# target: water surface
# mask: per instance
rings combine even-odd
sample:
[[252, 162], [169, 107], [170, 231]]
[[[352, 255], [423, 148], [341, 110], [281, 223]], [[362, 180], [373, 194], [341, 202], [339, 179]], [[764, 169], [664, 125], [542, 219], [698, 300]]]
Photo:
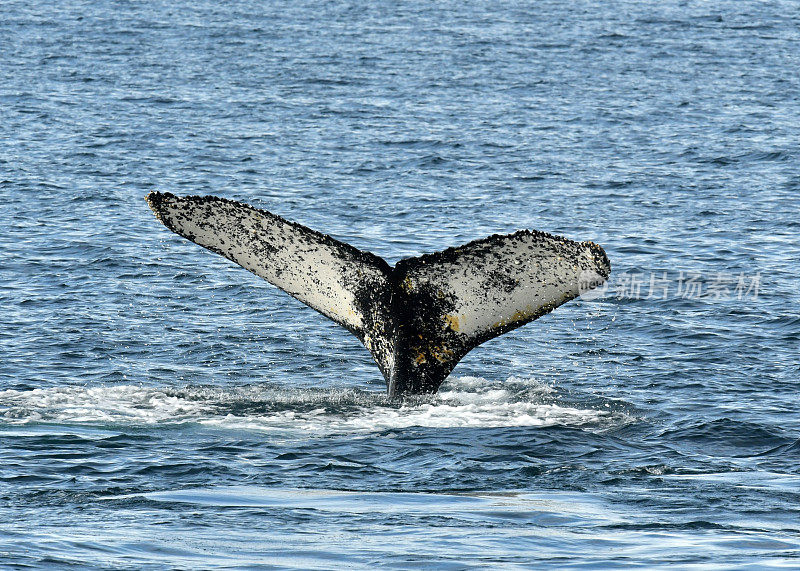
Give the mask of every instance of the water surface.
[[[794, 2], [701, 2], [367, 3], [66, 2], [11, 2], [0, 6], [0, 549], [3, 566], [116, 568], [279, 567], [437, 567], [451, 569], [487, 566], [746, 568], [797, 565], [800, 549], [800, 376], [797, 272], [800, 174], [800, 15]], [[391, 402], [371, 357], [350, 334], [241, 268], [171, 234], [153, 218], [142, 197], [151, 190], [225, 196], [263, 207], [394, 261], [494, 234], [532, 228], [601, 243], [613, 263], [612, 284], [600, 297], [573, 302], [470, 353], [436, 396]]]

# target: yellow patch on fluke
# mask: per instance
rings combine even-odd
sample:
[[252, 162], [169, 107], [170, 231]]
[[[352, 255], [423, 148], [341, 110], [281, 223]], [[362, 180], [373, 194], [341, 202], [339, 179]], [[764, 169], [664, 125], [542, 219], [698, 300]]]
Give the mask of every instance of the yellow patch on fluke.
[[448, 314], [444, 316], [444, 319], [447, 327], [456, 332], [460, 330], [459, 317], [456, 315], [452, 315]]
[[414, 362], [418, 365], [424, 364], [428, 362], [429, 357], [432, 357], [441, 363], [445, 363], [450, 360], [451, 360], [454, 355], [453, 351], [443, 346], [437, 347], [430, 347], [426, 349], [419, 348], [415, 348], [415, 353]]
[[527, 306], [524, 310], [517, 311], [512, 315], [508, 318], [500, 320], [492, 325], [492, 329], [495, 329], [501, 327], [527, 319], [534, 313], [531, 307]]
[[444, 363], [451, 359], [454, 355], [453, 351], [448, 349], [444, 347], [435, 347], [430, 350], [433, 357], [437, 359], [439, 362]]

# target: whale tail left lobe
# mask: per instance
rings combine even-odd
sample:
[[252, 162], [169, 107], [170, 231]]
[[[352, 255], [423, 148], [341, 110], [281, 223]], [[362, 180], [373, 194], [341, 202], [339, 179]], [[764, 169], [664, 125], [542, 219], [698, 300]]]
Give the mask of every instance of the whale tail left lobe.
[[262, 278], [346, 328], [362, 342], [371, 353], [387, 379], [392, 369], [394, 352], [390, 336], [391, 267], [381, 258], [266, 211], [231, 200], [211, 196], [201, 197], [196, 196], [180, 197], [167, 193], [152, 192], [145, 198], [159, 220], [172, 231], [204, 247], [229, 259]]
[[351, 331], [371, 353], [386, 380], [390, 395], [434, 393], [461, 358], [477, 345], [531, 321], [581, 294], [583, 283], [594, 287], [607, 279], [611, 269], [603, 249], [590, 242], [577, 242], [540, 232], [521, 231], [505, 236], [493, 236], [445, 251], [402, 260], [392, 269], [383, 259], [261, 209], [219, 197], [178, 197], [168, 193], [151, 192], [146, 199], [159, 220], [174, 232], [241, 265]]

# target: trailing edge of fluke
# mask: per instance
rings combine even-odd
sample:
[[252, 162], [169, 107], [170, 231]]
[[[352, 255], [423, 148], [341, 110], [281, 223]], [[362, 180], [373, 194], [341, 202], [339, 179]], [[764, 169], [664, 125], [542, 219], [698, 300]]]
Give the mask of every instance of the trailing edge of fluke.
[[210, 196], [179, 197], [168, 193], [152, 192], [145, 198], [158, 218], [170, 230], [233, 261], [350, 330], [371, 353], [386, 380], [390, 396], [435, 392], [455, 366], [471, 349], [488, 340], [534, 320], [584, 292], [603, 284], [610, 274], [610, 264], [603, 248], [591, 242], [577, 242], [542, 232], [522, 230], [508, 235], [494, 235], [462, 246], [399, 261], [394, 268], [379, 257], [261, 209], [227, 199]]

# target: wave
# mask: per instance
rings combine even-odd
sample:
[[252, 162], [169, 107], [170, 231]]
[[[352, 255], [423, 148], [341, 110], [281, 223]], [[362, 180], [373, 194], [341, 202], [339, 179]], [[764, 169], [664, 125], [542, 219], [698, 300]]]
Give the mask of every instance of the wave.
[[401, 401], [390, 400], [384, 393], [348, 388], [290, 388], [268, 384], [233, 387], [208, 386], [158, 387], [136, 385], [62, 386], [29, 390], [0, 390], [0, 424], [19, 425], [38, 423], [103, 426], [114, 425], [174, 425], [187, 423], [219, 428], [274, 432], [335, 433], [372, 432], [411, 427], [459, 428], [465, 427], [548, 426], [588, 427], [600, 430], [625, 423], [625, 415], [616, 411], [571, 406], [559, 401], [553, 388], [532, 379], [510, 378], [505, 381], [491, 381], [478, 377], [451, 378], [438, 394]]

